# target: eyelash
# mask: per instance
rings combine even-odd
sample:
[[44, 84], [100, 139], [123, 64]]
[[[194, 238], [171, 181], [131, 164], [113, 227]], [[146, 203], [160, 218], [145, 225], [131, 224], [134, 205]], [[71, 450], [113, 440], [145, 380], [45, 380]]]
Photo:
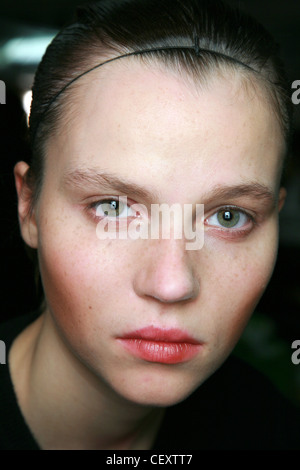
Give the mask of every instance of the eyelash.
[[[250, 233], [257, 224], [256, 216], [253, 215], [247, 211], [239, 207], [235, 206], [226, 205], [219, 208], [210, 215], [204, 219], [204, 224], [211, 230], [216, 231], [219, 235], [224, 236], [228, 236], [231, 238], [237, 237], [241, 237], [245, 236]], [[225, 213], [226, 211], [230, 212], [234, 212], [241, 215], [246, 218], [246, 220], [242, 227], [246, 226], [246, 228], [223, 227], [221, 224], [219, 225], [208, 223], [209, 219], [221, 213]]]
[[[107, 215], [105, 216], [97, 215], [97, 208], [106, 203], [108, 204], [114, 201], [118, 203], [122, 202], [120, 197], [105, 197], [105, 198], [95, 201], [89, 204], [85, 207], [85, 211], [91, 214], [93, 218], [97, 221], [98, 221], [102, 218], [106, 217], [110, 217]], [[126, 207], [129, 208], [134, 204], [135, 204], [133, 201], [131, 202], [127, 200], [127, 204]], [[113, 217], [117, 220], [120, 220], [125, 217], [117, 217]], [[126, 216], [130, 218], [134, 216]]]
[[[204, 223], [208, 229], [217, 232], [217, 234], [224, 237], [235, 238], [246, 236], [253, 228], [257, 224], [256, 217], [251, 214], [247, 211], [236, 206], [229, 205], [225, 205], [220, 207], [216, 210], [210, 215], [204, 219]], [[246, 224], [248, 226], [250, 221], [250, 226], [246, 228], [239, 229], [232, 227], [222, 227], [222, 225], [219, 225], [208, 223], [208, 220], [215, 216], [216, 218], [219, 213], [226, 212], [226, 211], [241, 214], [247, 219]], [[119, 197], [115, 197], [106, 197], [102, 199], [93, 202], [87, 205], [84, 209], [90, 214], [91, 214], [94, 220], [98, 221], [106, 216], [97, 215], [97, 208], [101, 205], [106, 203], [108, 204], [114, 201], [118, 202], [122, 202]], [[127, 208], [129, 208], [136, 203], [132, 201], [131, 202], [127, 200]], [[139, 214], [135, 216], [127, 216], [128, 218], [139, 217], [141, 213], [137, 213]], [[118, 216], [114, 219], [122, 221], [123, 217], [118, 217]], [[108, 215], [105, 217], [109, 217]]]

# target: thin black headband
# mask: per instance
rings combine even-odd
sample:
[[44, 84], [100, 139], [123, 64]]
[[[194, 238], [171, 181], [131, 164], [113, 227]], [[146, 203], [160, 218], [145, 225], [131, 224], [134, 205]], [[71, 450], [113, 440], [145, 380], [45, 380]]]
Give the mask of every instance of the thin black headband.
[[68, 82], [50, 101], [42, 113], [38, 124], [35, 129], [32, 141], [33, 142], [35, 138], [39, 125], [43, 118], [46, 113], [49, 109], [53, 103], [69, 86], [79, 79], [85, 75], [98, 68], [104, 65], [119, 59], [136, 55], [152, 52], [164, 51], [173, 50], [185, 50], [183, 49], [193, 50], [198, 57], [203, 53], [211, 54], [216, 55], [225, 59], [228, 61], [238, 64], [251, 71], [257, 73], [255, 69], [243, 62], [235, 58], [225, 54], [221, 52], [216, 51], [199, 47], [199, 37], [195, 35], [195, 41], [194, 45], [168, 46], [138, 50], [114, 57], [94, 66], [91, 68], [83, 72]]

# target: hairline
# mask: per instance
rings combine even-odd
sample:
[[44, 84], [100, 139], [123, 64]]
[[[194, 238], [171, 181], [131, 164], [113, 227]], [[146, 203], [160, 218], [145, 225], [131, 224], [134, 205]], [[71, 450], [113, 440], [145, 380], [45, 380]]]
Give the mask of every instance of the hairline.
[[[120, 59], [126, 58], [129, 67], [130, 61], [134, 61], [139, 63], [150, 69], [154, 66], [159, 70], [174, 73], [174, 76], [184, 80], [188, 87], [192, 86], [197, 90], [207, 90], [209, 86], [209, 79], [213, 74], [217, 72], [213, 79], [221, 78], [225, 79], [226, 75], [231, 74], [239, 78], [239, 85], [250, 95], [250, 87], [253, 93], [259, 93], [263, 98], [264, 103], [270, 107], [270, 111], [274, 111], [277, 120], [280, 128], [284, 145], [284, 150], [282, 153], [282, 168], [286, 157], [287, 147], [283, 121], [280, 117], [279, 108], [275, 105], [272, 92], [268, 90], [267, 82], [265, 78], [257, 72], [245, 68], [241, 65], [232, 63], [225, 60], [210, 62], [209, 66], [204, 68], [200, 71], [199, 65], [189, 69], [186, 64], [182, 61], [181, 62], [174, 56], [165, 61], [160, 55], [148, 54], [139, 54], [126, 57], [120, 57]], [[76, 92], [77, 88], [82, 88], [82, 83], [89, 79], [89, 75], [99, 70], [94, 69], [73, 83], [59, 96], [54, 104], [58, 111], [58, 115], [54, 127], [49, 131], [47, 128], [47, 136], [42, 147], [42, 164], [44, 169], [48, 151], [48, 147], [52, 139], [59, 134], [66, 124], [75, 117], [73, 111], [80, 99], [81, 94]], [[38, 184], [35, 189], [36, 193], [34, 198], [33, 205], [38, 201], [42, 186], [44, 177], [44, 170]], [[101, 62], [100, 58], [93, 55], [89, 60], [91, 68]], [[103, 60], [110, 59], [109, 54], [103, 53]], [[121, 51], [124, 55], [128, 51]], [[50, 113], [54, 110], [49, 109]]]
[[[175, 56], [171, 57], [166, 60], [158, 54], [142, 53], [126, 57], [119, 57], [123, 62], [122, 58], [127, 60], [128, 64], [132, 61], [137, 62], [151, 69], [154, 65], [158, 70], [171, 72], [177, 77], [183, 79], [188, 86], [193, 86], [197, 89], [203, 90], [209, 88], [208, 80], [214, 73], [218, 73], [215, 78], [225, 78], [228, 73], [240, 78], [240, 84], [247, 93], [249, 93], [250, 88], [264, 98], [265, 103], [269, 105], [274, 112], [279, 124], [283, 139], [286, 143], [286, 132], [279, 106], [275, 104], [274, 92], [269, 89], [274, 85], [259, 72], [252, 71], [244, 66], [221, 59], [200, 70], [200, 66], [197, 64], [190, 70], [183, 61], [179, 61]], [[52, 132], [51, 129], [47, 139], [60, 127], [62, 120], [72, 118], [72, 109], [80, 95], [76, 93], [76, 88], [81, 88], [84, 81], [89, 78], [89, 74], [97, 71], [97, 68], [87, 73], [69, 86], [57, 99], [55, 105], [59, 108], [57, 121]], [[101, 63], [101, 59], [93, 54], [89, 59], [91, 69], [98, 64]], [[114, 54], [105, 54], [105, 50], [101, 58], [105, 61], [115, 57]], [[122, 50], [120, 54], [126, 54], [129, 50]], [[107, 66], [114, 65], [111, 61]], [[106, 66], [102, 69], [105, 73]], [[125, 60], [123, 65], [127, 66]], [[62, 116], [61, 109], [64, 108]], [[111, 48], [112, 52], [115, 49]]]

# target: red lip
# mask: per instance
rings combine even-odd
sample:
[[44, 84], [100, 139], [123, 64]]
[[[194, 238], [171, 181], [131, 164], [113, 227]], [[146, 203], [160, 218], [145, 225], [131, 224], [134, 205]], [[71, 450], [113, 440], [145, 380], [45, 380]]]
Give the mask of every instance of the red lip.
[[193, 358], [199, 351], [201, 344], [183, 331], [176, 329], [168, 329], [166, 330], [154, 327], [147, 327], [142, 329], [127, 333], [121, 337], [116, 339], [129, 351], [140, 358], [149, 362], [154, 362], [168, 364], [173, 364], [185, 362]]

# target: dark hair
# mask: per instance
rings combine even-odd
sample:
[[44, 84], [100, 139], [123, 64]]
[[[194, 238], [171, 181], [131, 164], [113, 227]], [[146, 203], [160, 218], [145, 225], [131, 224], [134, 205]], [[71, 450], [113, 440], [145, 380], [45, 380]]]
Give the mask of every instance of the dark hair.
[[[47, 139], [56, 132], [70, 101], [69, 97], [74, 86], [67, 86], [79, 76], [106, 59], [120, 55], [150, 49], [154, 50], [137, 54], [141, 60], [150, 61], [156, 60], [192, 75], [196, 79], [221, 67], [238, 68], [253, 81], [258, 80], [265, 85], [276, 115], [280, 122], [284, 138], [288, 141], [290, 133], [291, 113], [292, 106], [282, 65], [278, 55], [278, 47], [267, 31], [255, 20], [244, 13], [217, 0], [103, 0], [78, 8], [76, 22], [63, 29], [54, 39], [48, 48], [37, 70], [33, 88], [33, 98], [30, 117], [30, 134], [32, 150], [32, 161], [27, 180], [34, 189], [34, 201], [38, 198], [42, 183], [44, 159]], [[194, 44], [196, 37], [197, 49], [183, 47]]]

